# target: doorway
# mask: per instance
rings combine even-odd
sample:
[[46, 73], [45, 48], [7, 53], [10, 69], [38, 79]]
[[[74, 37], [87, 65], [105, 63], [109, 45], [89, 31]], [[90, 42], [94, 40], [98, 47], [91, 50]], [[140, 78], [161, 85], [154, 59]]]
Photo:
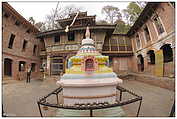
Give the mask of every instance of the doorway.
[[14, 61], [8, 58], [5, 58], [4, 63], [4, 75], [7, 76], [12, 76], [12, 61]]
[[142, 55], [141, 54], [137, 56], [138, 60], [138, 70], [139, 72], [143, 72], [144, 70], [144, 59]]

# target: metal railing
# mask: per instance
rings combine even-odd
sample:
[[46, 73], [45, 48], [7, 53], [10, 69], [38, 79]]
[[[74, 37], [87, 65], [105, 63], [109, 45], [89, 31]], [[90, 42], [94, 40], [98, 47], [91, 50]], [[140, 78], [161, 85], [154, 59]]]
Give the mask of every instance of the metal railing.
[[[71, 109], [76, 110], [90, 110], [90, 117], [94, 116], [93, 115], [93, 110], [100, 109], [102, 109], [114, 107], [127, 105], [138, 101], [140, 102], [137, 110], [136, 116], [138, 117], [139, 115], [140, 110], [142, 102], [142, 98], [143, 97], [139, 96], [133, 92], [126, 89], [120, 86], [117, 86], [117, 90], [121, 92], [120, 93], [119, 102], [118, 99], [115, 103], [111, 104], [107, 103], [109, 102], [99, 103], [95, 103], [89, 104], [91, 103], [83, 104], [76, 104], [72, 106], [69, 105], [59, 104], [59, 100], [58, 96], [60, 92], [64, 89], [61, 87], [60, 87], [56, 89], [47, 95], [39, 99], [37, 102], [41, 118], [42, 117], [43, 117], [41, 106], [51, 107], [56, 108]], [[135, 97], [135, 98], [130, 99], [123, 101], [122, 100], [122, 96], [123, 92], [125, 92]], [[56, 98], [57, 104], [50, 103], [46, 100], [52, 95], [56, 95]]]

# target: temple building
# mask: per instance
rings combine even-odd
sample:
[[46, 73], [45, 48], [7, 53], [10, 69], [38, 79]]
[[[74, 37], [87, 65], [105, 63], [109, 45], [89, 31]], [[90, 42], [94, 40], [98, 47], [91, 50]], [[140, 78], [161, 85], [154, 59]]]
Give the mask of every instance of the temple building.
[[[175, 75], [174, 70], [175, 72], [175, 6], [173, 2], [148, 2], [144, 9], [138, 18], [130, 29], [126, 34], [121, 34], [114, 32], [117, 25], [101, 25], [96, 23], [96, 16], [88, 16], [86, 12], [82, 12], [69, 15], [69, 18], [63, 19], [59, 19], [57, 22], [60, 24], [61, 28], [44, 32], [39, 32], [33, 25], [28, 22], [11, 7], [7, 4], [3, 4], [3, 71], [3, 75], [16, 76], [18, 71], [16, 70], [21, 70], [19, 67], [21, 63], [35, 63], [36, 70], [39, 71], [39, 65], [46, 67], [46, 71], [49, 76], [53, 76], [58, 75], [66, 71], [68, 59], [76, 54], [76, 53], [81, 46], [81, 40], [85, 38], [86, 27], [89, 26], [90, 30], [90, 38], [94, 40], [95, 46], [98, 51], [103, 55], [109, 56], [110, 65], [113, 69], [118, 75], [134, 73], [160, 77], [174, 77]], [[65, 33], [67, 26], [70, 26], [68, 32]], [[72, 25], [73, 20], [77, 14], [77, 17]], [[5, 67], [14, 67], [12, 68], [7, 68]], [[30, 55], [25, 55], [28, 53]], [[22, 50], [27, 49], [29, 50]]]
[[[65, 32], [66, 26], [71, 24], [73, 20], [73, 17], [77, 14], [71, 14], [69, 18], [65, 19], [58, 20], [58, 21], [62, 28], [60, 29], [44, 32], [38, 33], [37, 37], [41, 39], [41, 43], [45, 44], [45, 48], [46, 50], [41, 52], [41, 57], [44, 62], [44, 64], [46, 63], [48, 75], [57, 75], [61, 72], [65, 72], [66, 66], [67, 61], [70, 57], [75, 55], [77, 51], [81, 46], [81, 40], [85, 38], [85, 34], [86, 28], [88, 25], [90, 29], [90, 38], [96, 39], [95, 40], [95, 45], [97, 50], [101, 53], [103, 52], [107, 54], [107, 53], [111, 53], [113, 50], [113, 54], [118, 53], [119, 55], [119, 53], [118, 49], [112, 49], [110, 52], [108, 48], [107, 50], [103, 51], [103, 47], [107, 48], [107, 46], [104, 46], [104, 41], [107, 42], [111, 37], [115, 37], [111, 34], [113, 33], [116, 26], [117, 25], [97, 25], [95, 20], [95, 16], [89, 16], [88, 17], [87, 12], [80, 12], [78, 16], [72, 27], [69, 28], [69, 32]], [[121, 51], [121, 55], [128, 52], [124, 49], [122, 53]]]

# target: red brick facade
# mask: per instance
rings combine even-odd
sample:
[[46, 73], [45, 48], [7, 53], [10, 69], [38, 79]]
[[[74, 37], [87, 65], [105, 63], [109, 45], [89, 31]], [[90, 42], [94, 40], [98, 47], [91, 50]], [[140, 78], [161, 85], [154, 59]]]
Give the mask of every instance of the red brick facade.
[[[143, 27], [139, 27], [135, 34], [131, 36], [131, 38], [133, 42], [134, 50], [134, 54], [133, 59], [135, 64], [133, 64], [134, 66], [129, 68], [134, 72], [138, 72], [137, 67], [138, 66], [136, 62], [137, 58], [137, 56], [141, 54], [143, 56], [144, 60], [144, 69], [143, 73], [154, 75], [155, 75], [154, 72], [156, 64], [149, 64], [148, 61], [148, 57], [147, 53], [149, 50], [153, 50], [154, 52], [155, 53], [160, 50], [162, 49], [160, 48], [166, 44], [169, 44], [172, 49], [173, 53], [173, 61], [167, 62], [163, 64], [164, 71], [163, 76], [170, 76], [168, 77], [174, 76], [174, 66], [175, 56], [174, 54], [175, 48], [175, 8], [170, 4], [172, 3], [163, 2], [165, 3], [159, 3], [152, 16], [148, 18], [146, 22], [141, 26]], [[157, 29], [154, 22], [152, 18], [155, 13], [159, 16], [161, 22], [164, 29], [164, 32], [160, 35], [158, 34]], [[146, 24], [149, 30], [150, 38], [150, 39], [151, 40], [147, 41], [144, 34], [143, 26]], [[137, 42], [135, 37], [138, 34], [140, 38], [140, 43], [141, 45], [139, 49], [137, 47]]]
[[[31, 65], [31, 63], [35, 63], [35, 69], [36, 70], [32, 71], [32, 75], [31, 75], [33, 79], [38, 77], [39, 73], [40, 62], [39, 53], [39, 48], [38, 43], [39, 45], [39, 41], [35, 36], [35, 35], [38, 31], [34, 26], [27, 21], [14, 10], [9, 4], [5, 3], [3, 3], [3, 8], [2, 23], [3, 21], [2, 28], [2, 33], [3, 37], [2, 41], [3, 47], [3, 52], [2, 50], [3, 56], [2, 63], [3, 63], [2, 67], [3, 71], [3, 79], [10, 78], [18, 80], [22, 80], [26, 79], [26, 69], [28, 65]], [[11, 34], [15, 35], [15, 37], [13, 43], [12, 48], [9, 48], [9, 46]], [[25, 70], [19, 71], [19, 65], [20, 61], [25, 62], [25, 66], [22, 68]], [[23, 46], [24, 40], [28, 42], [27, 43], [25, 47], [25, 49], [23, 49]], [[34, 54], [33, 51], [34, 45], [38, 46], [37, 47]], [[18, 20], [19, 24], [15, 24]], [[9, 60], [11, 60], [11, 62], [6, 62]], [[29, 32], [27, 31], [30, 30]]]

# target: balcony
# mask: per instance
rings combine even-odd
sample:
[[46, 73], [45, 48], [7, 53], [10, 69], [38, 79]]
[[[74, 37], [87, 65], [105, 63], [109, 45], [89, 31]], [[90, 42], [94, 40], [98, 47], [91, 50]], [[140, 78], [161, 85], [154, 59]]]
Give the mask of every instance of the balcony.
[[78, 43], [74, 44], [66, 44], [58, 45], [54, 45], [47, 47], [47, 52], [55, 52], [68, 51], [75, 51], [79, 50], [80, 46], [80, 44]]

